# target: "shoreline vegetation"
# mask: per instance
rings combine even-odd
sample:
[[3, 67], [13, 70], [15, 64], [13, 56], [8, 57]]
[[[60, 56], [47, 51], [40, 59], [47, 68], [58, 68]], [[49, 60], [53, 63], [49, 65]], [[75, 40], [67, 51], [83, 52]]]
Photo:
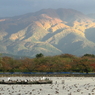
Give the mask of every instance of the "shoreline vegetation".
[[[37, 54], [35, 58], [27, 58], [15, 59], [11, 57], [6, 56], [0, 57], [0, 76], [3, 75], [25, 75], [25, 76], [28, 75], [34, 76], [35, 74], [35, 76], [44, 75], [55, 76], [55, 75], [57, 76], [61, 75], [62, 76], [85, 76], [89, 75], [90, 76], [94, 75], [95, 69], [95, 55], [91, 54], [86, 54], [80, 57], [78, 57], [74, 55], [68, 54], [64, 54], [53, 56], [45, 56], [41, 53], [39, 54]], [[20, 73], [16, 74], [15, 72], [26, 72], [26, 74], [21, 73], [21, 74]], [[57, 72], [72, 72], [70, 73], [59, 73]], [[29, 73], [27, 72], [33, 72], [33, 74]], [[51, 74], [49, 73], [48, 72], [52, 72]], [[48, 73], [45, 73], [43, 72], [47, 72]], [[55, 73], [56, 71], [57, 73], [57, 74]], [[42, 73], [39, 73], [40, 72]]]
[[94, 72], [93, 74], [88, 73], [90, 74], [0, 74], [0, 77], [44, 77], [42, 76], [47, 77], [95, 77], [95, 76]]

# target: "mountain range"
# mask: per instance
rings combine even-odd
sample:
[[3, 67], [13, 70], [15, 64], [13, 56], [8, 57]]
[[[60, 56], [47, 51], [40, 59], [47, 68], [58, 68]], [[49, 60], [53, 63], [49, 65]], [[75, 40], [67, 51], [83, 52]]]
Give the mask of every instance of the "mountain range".
[[46, 56], [58, 55], [60, 54], [67, 53], [75, 55], [80, 56], [87, 53], [91, 54], [95, 54], [95, 37], [94, 39], [95, 31], [95, 14], [91, 15], [92, 14], [86, 15], [76, 10], [70, 9], [65, 9], [61, 8], [59, 9], [43, 9], [39, 11], [32, 13], [28, 13], [23, 15], [17, 16], [12, 17], [0, 18], [0, 53], [6, 53], [14, 55], [26, 56], [30, 56], [33, 57], [37, 54], [42, 53]]

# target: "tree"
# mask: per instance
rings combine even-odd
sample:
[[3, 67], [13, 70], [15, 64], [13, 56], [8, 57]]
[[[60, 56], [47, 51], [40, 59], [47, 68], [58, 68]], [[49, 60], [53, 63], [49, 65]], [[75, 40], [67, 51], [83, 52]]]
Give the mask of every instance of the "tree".
[[22, 66], [21, 64], [20, 70], [22, 71], [31, 72], [35, 70], [35, 65], [34, 60], [29, 58], [24, 58], [26, 59], [21, 60]]
[[60, 57], [65, 58], [72, 58], [72, 59], [76, 58], [76, 56], [69, 54], [61, 54]]
[[44, 57], [45, 56], [41, 53], [37, 54], [36, 53], [36, 58]]
[[89, 71], [90, 73], [91, 68], [89, 60], [85, 58], [77, 58], [79, 59], [74, 59], [73, 62], [72, 66], [72, 70], [78, 72], [86, 72], [87, 75]]
[[95, 58], [95, 55], [93, 54], [85, 54], [81, 57], [88, 57], [91, 58], [89, 57]]

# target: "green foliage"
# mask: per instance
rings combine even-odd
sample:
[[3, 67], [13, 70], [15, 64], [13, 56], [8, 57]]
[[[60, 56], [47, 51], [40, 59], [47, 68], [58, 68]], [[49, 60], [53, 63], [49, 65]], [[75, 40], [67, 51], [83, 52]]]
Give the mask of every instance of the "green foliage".
[[9, 57], [6, 56], [1, 58], [0, 61], [0, 71], [3, 72], [87, 72], [85, 73], [94, 72], [95, 70], [95, 61], [94, 57], [93, 60], [90, 56], [89, 58], [87, 57], [76, 57], [72, 55], [66, 54], [59, 55], [55, 56], [51, 56], [43, 57], [43, 54], [41, 53], [39, 54], [37, 54], [36, 58], [30, 58], [16, 59]]
[[[79, 59], [74, 59], [73, 62], [72, 67], [73, 65], [73, 71], [80, 72], [86, 72], [87, 73], [91, 71], [91, 67], [90, 64], [91, 64], [89, 60], [86, 58], [77, 58]], [[75, 65], [75, 63], [76, 63], [76, 64]]]
[[60, 57], [67, 58], [76, 58], [76, 56], [69, 54], [61, 54]]
[[90, 57], [95, 58], [95, 55], [93, 54], [85, 54], [81, 57]]
[[45, 56], [41, 53], [40, 53], [36, 55], [36, 58], [40, 58]]

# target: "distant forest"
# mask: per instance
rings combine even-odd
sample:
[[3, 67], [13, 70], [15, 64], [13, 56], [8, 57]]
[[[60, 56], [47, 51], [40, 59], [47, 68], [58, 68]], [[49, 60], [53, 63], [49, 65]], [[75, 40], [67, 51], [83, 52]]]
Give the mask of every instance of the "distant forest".
[[41, 53], [39, 54], [38, 54], [34, 57], [36, 58], [27, 58], [15, 59], [11, 57], [6, 56], [0, 57], [0, 72], [84, 72], [88, 73], [91, 72], [95, 72], [95, 55], [91, 54], [86, 54], [80, 57], [75, 56], [70, 54], [64, 54], [53, 56], [45, 56]]

